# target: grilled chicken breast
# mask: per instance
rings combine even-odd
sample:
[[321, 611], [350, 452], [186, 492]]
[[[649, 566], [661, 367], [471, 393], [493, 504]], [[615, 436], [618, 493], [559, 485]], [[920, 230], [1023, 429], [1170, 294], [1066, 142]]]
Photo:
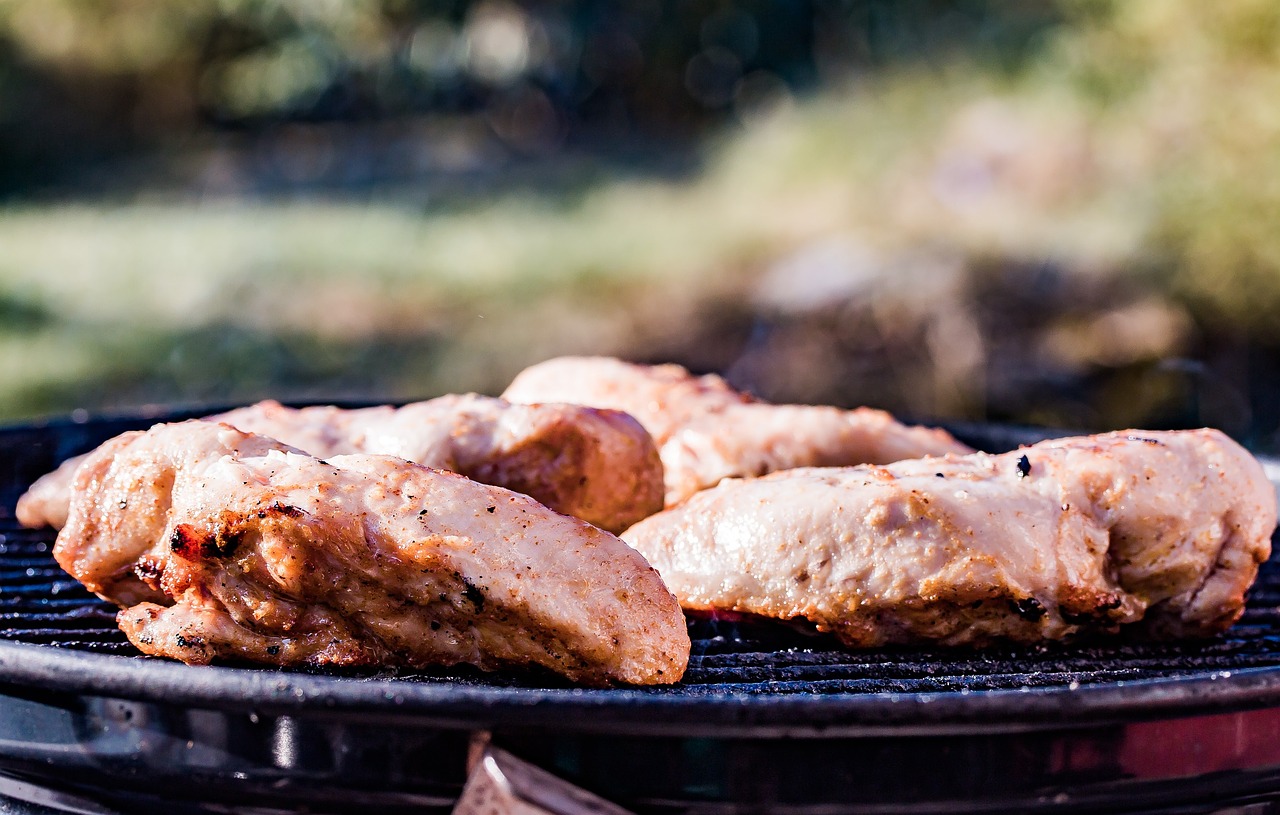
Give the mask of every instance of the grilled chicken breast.
[[[387, 406], [350, 410], [329, 406], [294, 409], [269, 400], [208, 418], [272, 438], [321, 458], [350, 453], [385, 454], [460, 473], [475, 480], [521, 492], [560, 512], [578, 517], [609, 531], [619, 531], [662, 508], [662, 467], [657, 448], [645, 430], [630, 416], [619, 411], [566, 404], [512, 404], [499, 399], [472, 394], [446, 396], [397, 408]], [[82, 459], [72, 459], [36, 482], [18, 502], [18, 517], [26, 526], [65, 525], [71, 479]]]
[[121, 436], [89, 456], [75, 474], [68, 522], [59, 533], [54, 553], [62, 567], [102, 596], [125, 606], [118, 623], [134, 644], [147, 653], [199, 664], [222, 658], [280, 665], [444, 665], [467, 663], [487, 669], [524, 664], [537, 664], [580, 682], [594, 685], [667, 683], [679, 680], [687, 661], [689, 641], [680, 607], [643, 557], [612, 535], [577, 519], [559, 515], [524, 495], [384, 455], [342, 455], [323, 461], [269, 439], [210, 422], [185, 422]]
[[532, 366], [517, 376], [502, 396], [513, 402], [561, 401], [622, 410], [636, 417], [658, 443], [665, 472], [665, 506], [672, 506], [726, 478], [756, 476], [797, 467], [889, 463], [900, 459], [972, 452], [943, 430], [902, 425], [886, 412], [865, 408], [848, 411], [830, 407], [768, 404], [737, 391], [715, 375], [695, 377], [679, 365], [641, 366], [610, 358], [562, 357]]
[[474, 480], [522, 492], [564, 514], [573, 515], [609, 531], [620, 531], [662, 507], [662, 466], [656, 446], [642, 426], [625, 412], [567, 404], [514, 404], [498, 398], [469, 394], [450, 395], [397, 408], [385, 406], [345, 411], [335, 407], [287, 408], [276, 402], [265, 402], [210, 418], [250, 432], [276, 438], [322, 458], [354, 452], [391, 455], [439, 469], [460, 473]]
[[1207, 636], [1226, 628], [1242, 614], [1245, 592], [1270, 552], [1270, 536], [1276, 524], [1276, 495], [1257, 461], [1219, 431], [1131, 431], [1045, 442], [1010, 453], [904, 461], [886, 466], [794, 469], [753, 480], [728, 480], [638, 524], [622, 535], [656, 567], [686, 608], [731, 610], [787, 619], [806, 618], [853, 647], [892, 643], [980, 644], [995, 640], [1029, 643], [1128, 625], [1156, 638]]
[[629, 363], [612, 357], [579, 357], [567, 356], [548, 360], [525, 369], [515, 377], [501, 397], [514, 402], [530, 403], [556, 401], [622, 410], [637, 418], [660, 446], [681, 428], [700, 418], [723, 411], [726, 407], [757, 402], [752, 397], [734, 389], [722, 378], [715, 375], [695, 376], [681, 366], [673, 364], [651, 366]]
[[48, 526], [59, 530], [66, 524], [70, 501], [70, 487], [76, 471], [86, 458], [87, 454], [72, 457], [64, 461], [54, 470], [36, 480], [17, 501], [15, 516], [22, 525], [33, 529]]

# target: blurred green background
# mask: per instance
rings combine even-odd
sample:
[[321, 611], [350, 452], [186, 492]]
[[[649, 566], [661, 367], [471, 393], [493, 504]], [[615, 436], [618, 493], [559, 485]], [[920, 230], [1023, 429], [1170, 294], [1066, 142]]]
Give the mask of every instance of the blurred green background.
[[1265, 450], [1280, 447], [1280, 9], [1273, 0], [841, 0], [690, 0], [411, 2], [407, 0], [0, 0], [0, 420], [155, 404], [283, 399], [411, 399], [466, 389], [497, 393], [522, 366], [559, 353], [601, 353], [717, 371], [768, 399], [878, 405], [913, 416], [1030, 422], [1082, 428], [1217, 425]]

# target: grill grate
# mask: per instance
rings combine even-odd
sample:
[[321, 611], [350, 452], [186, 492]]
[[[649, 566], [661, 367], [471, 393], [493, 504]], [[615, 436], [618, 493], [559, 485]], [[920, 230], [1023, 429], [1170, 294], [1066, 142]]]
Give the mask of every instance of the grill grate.
[[[1100, 642], [982, 650], [892, 649], [869, 651], [845, 651], [830, 637], [805, 632], [787, 624], [733, 616], [690, 616], [689, 624], [693, 646], [689, 669], [681, 685], [652, 692], [696, 696], [725, 693], [792, 694], [899, 693], [1072, 686], [1128, 680], [1177, 677], [1280, 665], [1280, 562], [1264, 564], [1242, 620], [1222, 637], [1195, 643]], [[18, 525], [12, 511], [17, 498], [29, 482], [61, 460], [121, 431], [131, 423], [106, 421], [0, 431], [0, 496], [0, 640], [107, 654], [140, 656], [114, 624], [115, 607], [93, 596], [58, 567], [51, 554], [54, 536], [51, 530], [27, 530]], [[465, 669], [395, 673], [399, 679], [428, 682], [448, 681], [472, 685], [557, 687], [560, 680], [541, 674], [491, 675]]]

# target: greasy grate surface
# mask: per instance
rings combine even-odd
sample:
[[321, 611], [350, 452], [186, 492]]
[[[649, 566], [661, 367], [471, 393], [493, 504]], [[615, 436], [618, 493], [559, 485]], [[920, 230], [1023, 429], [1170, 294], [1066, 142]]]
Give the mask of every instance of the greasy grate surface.
[[[1194, 675], [1280, 665], [1280, 562], [1274, 560], [1263, 567], [1243, 618], [1226, 635], [1204, 642], [1172, 644], [1110, 642], [1015, 649], [959, 650], [898, 649], [873, 651], [844, 651], [829, 637], [813, 635], [784, 624], [739, 618], [690, 618], [693, 646], [690, 667], [681, 686], [653, 692], [694, 696], [712, 693], [880, 693], [1061, 686]], [[53, 531], [23, 529], [13, 516], [14, 503], [27, 484], [65, 458], [127, 428], [148, 425], [146, 420], [128, 419], [0, 430], [0, 640], [99, 653], [140, 656], [114, 625], [115, 607], [94, 597], [63, 572], [52, 559]], [[408, 680], [506, 686], [558, 686], [560, 681], [539, 674], [499, 676], [464, 670], [394, 674]], [[1027, 437], [1001, 429], [969, 428], [965, 440], [988, 449], [1003, 449]]]

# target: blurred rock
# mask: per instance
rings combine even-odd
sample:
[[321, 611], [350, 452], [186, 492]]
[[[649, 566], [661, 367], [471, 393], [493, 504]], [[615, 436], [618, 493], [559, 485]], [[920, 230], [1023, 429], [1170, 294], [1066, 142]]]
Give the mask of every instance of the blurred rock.
[[859, 299], [896, 303], [900, 301], [921, 312], [930, 312], [955, 295], [963, 280], [964, 267], [960, 256], [942, 251], [918, 250], [879, 250], [851, 236], [838, 236], [809, 243], [784, 256], [769, 267], [756, 284], [751, 299], [758, 309], [788, 315], [798, 315]]
[[1046, 356], [1055, 363], [1080, 369], [1090, 366], [1118, 367], [1176, 357], [1186, 352], [1194, 335], [1193, 322], [1185, 310], [1174, 304], [1156, 299], [1148, 298], [1107, 310], [1102, 313], [1068, 321], [1050, 328], [1043, 337], [1041, 348]]

